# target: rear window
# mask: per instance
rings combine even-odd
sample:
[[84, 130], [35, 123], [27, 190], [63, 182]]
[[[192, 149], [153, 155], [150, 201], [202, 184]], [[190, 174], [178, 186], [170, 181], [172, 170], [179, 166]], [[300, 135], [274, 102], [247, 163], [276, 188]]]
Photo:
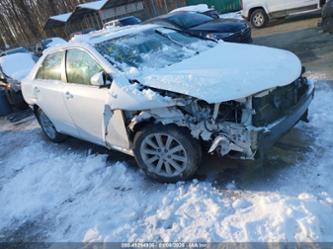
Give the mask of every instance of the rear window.
[[188, 29], [211, 21], [214, 20], [214, 19], [208, 16], [201, 14], [193, 12], [180, 12], [167, 18], [170, 21], [180, 27], [184, 29]]
[[36, 75], [36, 79], [53, 80], [61, 80], [61, 69], [62, 61], [64, 54], [63, 52], [56, 52], [56, 53], [48, 55], [44, 60]]

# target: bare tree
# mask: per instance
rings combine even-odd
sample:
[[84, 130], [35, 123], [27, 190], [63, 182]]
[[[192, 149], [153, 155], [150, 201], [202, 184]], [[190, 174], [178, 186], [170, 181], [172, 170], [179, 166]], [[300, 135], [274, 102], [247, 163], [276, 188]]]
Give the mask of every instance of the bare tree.
[[76, 5], [82, 3], [89, 1], [90, 0], [0, 0], [0, 48], [4, 49], [6, 43], [11, 46], [25, 45], [32, 44], [36, 42], [40, 39], [45, 36], [43, 29], [45, 23], [49, 17], [55, 15], [67, 12], [73, 11]]

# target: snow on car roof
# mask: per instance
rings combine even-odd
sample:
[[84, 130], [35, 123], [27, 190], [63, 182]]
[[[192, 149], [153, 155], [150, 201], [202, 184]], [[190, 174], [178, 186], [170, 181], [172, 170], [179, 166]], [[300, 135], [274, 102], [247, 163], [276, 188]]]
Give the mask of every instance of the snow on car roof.
[[74, 36], [69, 42], [88, 43], [92, 45], [105, 41], [119, 37], [130, 34], [134, 34], [143, 31], [156, 27], [160, 27], [158, 25], [150, 24], [147, 24], [143, 25], [136, 25], [120, 27], [116, 27], [111, 29], [105, 29], [97, 31], [92, 32], [88, 34]]
[[207, 4], [197, 4], [199, 5], [195, 5], [187, 6], [183, 7], [172, 10], [170, 13], [172, 13], [180, 11], [189, 11], [202, 13], [211, 10], [208, 6]]
[[49, 47], [57, 46], [65, 44], [68, 44], [66, 43], [68, 42], [63, 39], [59, 37], [53, 37], [51, 38], [45, 39], [44, 41], [46, 48], [51, 48]]
[[83, 8], [96, 10], [100, 10], [107, 2], [109, 0], [100, 0], [98, 1], [90, 2], [78, 5], [78, 7]]
[[62, 14], [54, 16], [51, 16], [50, 19], [51, 19], [62, 22], [67, 22], [70, 17], [72, 14], [72, 12], [70, 12], [68, 13]]

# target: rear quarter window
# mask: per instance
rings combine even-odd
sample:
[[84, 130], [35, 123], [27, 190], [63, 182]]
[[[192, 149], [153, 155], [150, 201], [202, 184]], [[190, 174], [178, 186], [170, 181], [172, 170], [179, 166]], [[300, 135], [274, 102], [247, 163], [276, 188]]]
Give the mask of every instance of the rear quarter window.
[[51, 80], [61, 80], [62, 64], [62, 62], [64, 54], [63, 52], [57, 52], [47, 56], [44, 60], [38, 71], [36, 75], [36, 79]]

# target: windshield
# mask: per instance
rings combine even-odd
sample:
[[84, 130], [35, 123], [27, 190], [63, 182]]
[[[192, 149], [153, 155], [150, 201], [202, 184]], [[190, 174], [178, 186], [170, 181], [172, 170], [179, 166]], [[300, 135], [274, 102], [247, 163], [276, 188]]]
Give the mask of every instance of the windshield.
[[167, 18], [169, 21], [175, 24], [183, 29], [187, 29], [206, 23], [214, 20], [214, 19], [206, 15], [198, 13], [192, 12], [180, 12], [175, 14], [174, 14]]
[[138, 69], [147, 68], [160, 68], [171, 65], [193, 56], [216, 45], [215, 42], [205, 40], [187, 35], [165, 28], [155, 28], [109, 40], [96, 44], [95, 47], [106, 59], [122, 71], [125, 71], [129, 68], [134, 67]]

